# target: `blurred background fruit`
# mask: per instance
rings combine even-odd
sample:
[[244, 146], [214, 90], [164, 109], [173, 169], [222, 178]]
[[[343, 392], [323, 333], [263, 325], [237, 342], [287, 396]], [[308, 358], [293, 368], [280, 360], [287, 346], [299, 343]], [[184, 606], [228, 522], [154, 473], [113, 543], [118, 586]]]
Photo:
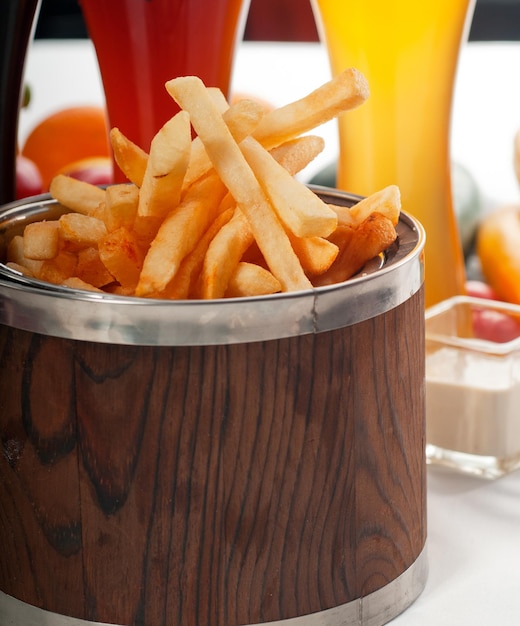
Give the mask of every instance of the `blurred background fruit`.
[[90, 157], [110, 157], [110, 151], [108, 137], [108, 130], [105, 112], [103, 108], [95, 106], [79, 106], [65, 108], [47, 117], [34, 127], [28, 136], [21, 150], [22, 155], [32, 160], [40, 171], [42, 178], [43, 190], [47, 191], [52, 178], [58, 171], [79, 160]]
[[480, 309], [476, 308], [473, 312], [473, 331], [476, 338], [497, 343], [504, 343], [514, 340], [520, 336], [520, 322], [512, 316], [499, 311], [486, 308]]
[[483, 215], [483, 202], [481, 194], [477, 184], [473, 176], [465, 166], [459, 163], [453, 162], [451, 171], [452, 177], [453, 201], [458, 221], [459, 233], [465, 257], [467, 257], [473, 251], [478, 224]]
[[476, 250], [478, 256], [483, 277], [496, 293], [498, 298], [516, 304], [520, 304], [520, 205], [508, 205], [495, 209], [483, 217], [480, 222], [477, 235]]
[[80, 180], [96, 185], [107, 185], [111, 183], [113, 179], [113, 171], [112, 160], [108, 157], [87, 157], [69, 164], [56, 173], [67, 175]]
[[468, 280], [466, 283], [466, 291], [468, 296], [481, 298], [495, 300], [499, 299], [496, 293], [492, 288], [492, 287], [483, 281], [479, 280]]
[[31, 196], [41, 194], [43, 190], [42, 178], [39, 170], [35, 163], [23, 155], [17, 155], [16, 162], [16, 198], [17, 200]]

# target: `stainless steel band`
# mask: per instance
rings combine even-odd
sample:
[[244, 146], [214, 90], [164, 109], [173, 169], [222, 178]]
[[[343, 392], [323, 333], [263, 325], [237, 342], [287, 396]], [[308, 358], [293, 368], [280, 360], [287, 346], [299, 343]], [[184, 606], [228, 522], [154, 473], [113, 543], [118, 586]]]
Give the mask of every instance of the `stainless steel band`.
[[[308, 615], [274, 622], [265, 623], [261, 626], [382, 626], [404, 611], [420, 594], [426, 585], [428, 570], [427, 550], [425, 546], [413, 564], [398, 577], [377, 591], [343, 605]], [[20, 601], [0, 591], [0, 625], [5, 626], [116, 626], [98, 622], [93, 622], [61, 615], [41, 609]]]

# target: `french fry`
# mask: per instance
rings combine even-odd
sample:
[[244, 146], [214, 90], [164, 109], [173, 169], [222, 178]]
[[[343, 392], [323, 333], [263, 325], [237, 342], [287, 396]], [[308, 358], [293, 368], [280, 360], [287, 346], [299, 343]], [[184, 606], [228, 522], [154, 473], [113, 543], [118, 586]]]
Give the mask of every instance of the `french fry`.
[[163, 125], [151, 142], [150, 152], [139, 195], [138, 216], [163, 217], [179, 203], [184, 177], [188, 166], [191, 146], [191, 138], [190, 117], [186, 111], [181, 111]]
[[146, 296], [162, 291], [173, 278], [185, 256], [194, 248], [202, 235], [216, 215], [220, 203], [226, 192], [224, 185], [214, 173], [190, 188], [183, 200], [163, 221], [147, 253], [136, 289], [136, 296]]
[[35, 222], [27, 225], [23, 234], [23, 251], [25, 258], [36, 260], [45, 260], [54, 258], [58, 254], [59, 246], [59, 225], [57, 221], [49, 221]]
[[334, 284], [342, 282], [350, 278], [360, 270], [370, 260], [374, 258], [388, 248], [396, 240], [396, 232], [391, 220], [381, 213], [375, 212], [368, 215], [366, 219], [357, 226], [354, 233], [329, 270], [317, 278], [315, 283], [317, 286]]
[[203, 143], [215, 169], [226, 186], [232, 194], [248, 220], [254, 236], [272, 273], [280, 282], [284, 290], [290, 291], [312, 288], [311, 283], [306, 276], [285, 232], [241, 151], [221, 116], [212, 103], [201, 80], [196, 77], [180, 77], [167, 82], [166, 87], [170, 94], [184, 110], [189, 112], [192, 124]]
[[356, 218], [352, 212], [350, 207], [346, 206], [339, 205], [329, 204], [330, 208], [335, 211], [338, 219], [337, 229], [346, 228], [352, 228], [359, 223], [359, 218]]
[[339, 254], [349, 244], [351, 237], [355, 236], [356, 229], [358, 225], [353, 223], [349, 224], [343, 224], [339, 225], [337, 229], [326, 240], [336, 245], [339, 250]]
[[337, 227], [337, 215], [332, 209], [307, 187], [303, 185], [298, 181], [285, 169], [252, 137], [248, 137], [240, 143], [241, 150], [264, 192], [270, 200], [281, 222], [295, 235], [299, 237], [326, 237]]
[[236, 297], [248, 297], [265, 295], [277, 293], [281, 291], [281, 286], [278, 280], [267, 270], [261, 266], [245, 262], [240, 262], [231, 277], [226, 291], [225, 296], [229, 298]]
[[24, 253], [24, 240], [22, 235], [16, 235], [8, 242], [7, 254], [7, 258], [10, 263], [14, 263], [17, 266], [25, 267], [33, 276], [38, 277], [40, 271], [43, 264], [43, 260], [35, 260], [27, 258]]
[[148, 160], [148, 154], [140, 147], [135, 144], [124, 135], [118, 128], [115, 127], [110, 130], [109, 137], [113, 152], [115, 162], [127, 178], [139, 188], [142, 184]]
[[77, 256], [72, 252], [61, 250], [53, 259], [42, 261], [42, 264], [37, 276], [40, 280], [59, 285], [65, 280], [75, 275], [77, 264]]
[[199, 298], [198, 281], [209, 245], [219, 231], [231, 218], [234, 212], [234, 208], [229, 208], [220, 212], [204, 234], [199, 240], [196, 246], [183, 260], [177, 272], [163, 292], [157, 294], [157, 297], [161, 297], [169, 299], [178, 299]]
[[297, 237], [289, 233], [289, 237], [292, 245], [307, 275], [314, 276], [322, 274], [331, 267], [338, 255], [339, 249], [337, 245], [327, 239], [320, 237]]
[[401, 205], [400, 192], [399, 187], [395, 185], [390, 185], [364, 198], [350, 208], [350, 214], [356, 223], [362, 223], [368, 216], [376, 211], [384, 215], [391, 221], [394, 226], [398, 223]]
[[[222, 116], [229, 129], [230, 132], [236, 141], [240, 141], [252, 132], [257, 125], [264, 113], [264, 108], [260, 103], [250, 100], [245, 99], [239, 101], [235, 104], [222, 112]], [[190, 160], [184, 181], [183, 188], [188, 188], [192, 183], [210, 170], [213, 166], [199, 137], [193, 139], [191, 151]], [[217, 108], [221, 111], [221, 107]]]
[[347, 111], [356, 108], [365, 102], [369, 95], [369, 88], [365, 77], [357, 69], [349, 68], [318, 88], [302, 98], [267, 113], [259, 123], [253, 135], [265, 148], [272, 148], [309, 131]]
[[92, 213], [105, 198], [105, 191], [99, 187], [83, 181], [61, 174], [59, 174], [52, 179], [49, 189], [51, 196], [61, 204], [73, 211], [85, 215]]
[[103, 207], [102, 218], [109, 232], [117, 229], [123, 226], [128, 229], [132, 229], [137, 213], [139, 198], [139, 188], [134, 184], [115, 184], [106, 188], [105, 201]]
[[61, 216], [58, 221], [60, 238], [65, 243], [68, 250], [78, 250], [86, 247], [98, 245], [96, 244], [107, 232], [106, 227], [103, 221], [99, 219], [79, 213], [68, 213]]
[[36, 278], [34, 274], [30, 269], [25, 266], [12, 261], [9, 261], [5, 263], [6, 266], [15, 272], [27, 277]]
[[100, 240], [98, 247], [100, 259], [110, 273], [120, 284], [125, 289], [130, 293], [134, 290], [138, 282], [143, 262], [144, 255], [134, 234], [123, 226], [107, 234]]
[[224, 297], [230, 279], [247, 248], [251, 245], [254, 239], [249, 223], [240, 208], [237, 207], [231, 220], [219, 230], [208, 247], [201, 274], [200, 283], [201, 292], [200, 297], [204, 299], [211, 299]]
[[293, 176], [297, 174], [316, 158], [322, 151], [324, 147], [324, 141], [322, 137], [311, 135], [306, 135], [288, 141], [270, 150], [272, 157], [286, 170]]
[[73, 289], [92, 291], [103, 293], [103, 290], [102, 290], [87, 282], [77, 277], [71, 277], [62, 281], [61, 285]]
[[77, 264], [75, 270], [75, 277], [84, 282], [90, 284], [94, 287], [100, 288], [115, 281], [114, 278], [101, 259], [97, 245], [79, 250], [77, 256]]

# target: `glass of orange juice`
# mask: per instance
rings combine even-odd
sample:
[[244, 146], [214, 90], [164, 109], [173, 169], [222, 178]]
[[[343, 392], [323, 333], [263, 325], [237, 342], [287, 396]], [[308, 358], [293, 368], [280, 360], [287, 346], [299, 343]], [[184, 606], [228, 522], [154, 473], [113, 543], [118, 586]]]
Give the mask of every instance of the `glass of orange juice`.
[[[136, 0], [79, 0], [90, 36], [95, 47], [105, 93], [109, 125], [120, 129], [127, 137], [147, 151], [154, 135], [179, 108], [165, 90], [164, 85], [168, 80], [180, 75], [197, 75], [209, 86], [219, 87], [227, 96], [230, 82], [236, 44], [242, 35], [250, 0]], [[115, 167], [116, 180], [121, 175]]]
[[465, 40], [474, 7], [474, 0], [439, 0], [423, 3], [412, 0], [312, 0], [318, 28], [327, 48], [333, 75], [352, 65], [364, 73], [369, 83], [371, 93], [369, 99], [358, 109], [342, 116], [339, 122], [340, 151], [337, 176], [337, 187], [356, 193], [367, 195], [389, 184], [398, 184], [401, 190], [403, 209], [416, 217], [424, 226], [426, 233], [425, 264], [425, 299], [427, 307], [464, 291], [465, 276], [463, 255], [452, 198], [450, 148], [449, 142], [453, 92], [461, 43]]

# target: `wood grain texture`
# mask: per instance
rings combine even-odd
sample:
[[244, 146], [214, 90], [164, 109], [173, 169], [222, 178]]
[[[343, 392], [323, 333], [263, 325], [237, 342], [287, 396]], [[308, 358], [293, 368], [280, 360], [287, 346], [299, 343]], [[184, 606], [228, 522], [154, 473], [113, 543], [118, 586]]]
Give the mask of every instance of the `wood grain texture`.
[[286, 619], [350, 602], [389, 583], [414, 562], [424, 546], [426, 531], [423, 292], [389, 313], [345, 329], [314, 335], [266, 342], [212, 347], [132, 347], [68, 341], [0, 327], [0, 426], [2, 449], [0, 464], [0, 590], [47, 610], [88, 620], [136, 626], [233, 626]]

